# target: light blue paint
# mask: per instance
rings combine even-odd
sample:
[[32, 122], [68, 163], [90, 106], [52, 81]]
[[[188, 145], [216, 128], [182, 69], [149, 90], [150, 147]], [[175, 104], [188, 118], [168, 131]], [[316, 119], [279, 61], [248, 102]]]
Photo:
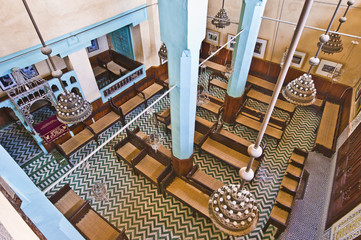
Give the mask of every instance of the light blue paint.
[[[139, 82], [141, 80], [146, 77], [146, 73], [144, 65], [142, 65], [129, 72], [125, 75], [108, 85], [100, 90], [100, 92], [103, 103], [107, 102], [109, 98], [115, 97], [117, 95], [123, 91], [130, 87], [135, 83]], [[105, 97], [104, 92], [105, 90], [110, 88], [129, 76], [133, 75], [133, 74], [138, 71], [141, 70], [142, 72], [142, 74], [135, 78], [130, 82], [112, 93], [112, 94]]]
[[159, 12], [161, 36], [162, 41], [166, 44], [168, 52], [168, 73], [170, 86], [179, 86], [170, 92], [172, 131], [172, 147], [173, 155], [180, 159], [188, 159], [193, 153], [194, 134], [198, 76], [199, 52], [201, 43], [205, 36], [206, 24], [207, 0], [199, 0], [195, 1], [183, 0], [159, 0]]
[[[24, 127], [29, 133], [33, 133], [31, 135], [35, 141], [45, 154], [49, 153], [47, 151], [43, 145], [43, 141], [39, 135], [37, 134], [39, 133], [34, 133], [32, 128], [28, 125], [26, 121], [22, 115], [15, 106], [10, 99], [3, 100], [5, 101], [0, 102], [0, 108], [6, 107], [7, 108], [11, 108], [14, 112], [16, 116], [17, 116]], [[66, 88], [70, 93], [73, 88], [78, 88], [84, 99], [84, 95], [81, 87], [79, 83], [78, 78], [75, 71], [70, 71], [62, 75], [61, 79], [67, 83], [67, 84]], [[56, 85], [57, 86], [59, 90], [55, 92], [54, 93], [56, 99], [54, 99], [55, 103], [57, 102], [56, 100], [61, 93], [63, 93], [63, 91], [59, 81], [57, 78], [53, 78], [48, 81], [50, 88], [54, 85]], [[77, 80], [75, 81], [77, 82], [71, 83], [70, 78], [73, 77]]]
[[17, 194], [22, 200], [21, 208], [48, 240], [62, 240], [69, 239], [73, 240], [84, 239], [80, 234], [60, 212], [55, 207], [34, 184], [1, 145], [0, 148], [0, 154], [1, 158], [0, 165], [0, 174]]
[[122, 28], [110, 33], [110, 35], [112, 42], [113, 47], [115, 51], [131, 59], [135, 60], [132, 40], [130, 28], [129, 26], [126, 26]]
[[[63, 74], [62, 78], [61, 76], [62, 81], [65, 81], [67, 85], [65, 88], [70, 92], [75, 88], [78, 88], [83, 98], [85, 98], [84, 94], [82, 89], [75, 71], [73, 70], [71, 71], [69, 71]], [[60, 94], [63, 93], [63, 90], [59, 81], [57, 78], [54, 78], [47, 81], [49, 82], [50, 88], [54, 85], [56, 85], [57, 86], [59, 90], [53, 93], [55, 94], [56, 100]], [[73, 77], [76, 79], [76, 82], [73, 83], [72, 84], [70, 78]]]
[[256, 1], [254, 0], [243, 0], [243, 1], [239, 24], [238, 31], [244, 30], [244, 32], [240, 35], [235, 47], [232, 62], [234, 70], [232, 75], [228, 83], [227, 94], [232, 97], [236, 98], [241, 96], [244, 91], [253, 55], [254, 49], [258, 34], [265, 6], [267, 1], [265, 0]]
[[[109, 33], [128, 25], [135, 26], [148, 19], [146, 6], [145, 4], [138, 7], [108, 19], [69, 33], [46, 42], [53, 50], [52, 55], [60, 54], [61, 58], [73, 53], [90, 46], [91, 40]], [[39, 43], [38, 45], [28, 48], [1, 58], [0, 59], [0, 76], [10, 73], [10, 69], [14, 67], [18, 67], [22, 68], [46, 59], [46, 56], [40, 52], [41, 45]]]

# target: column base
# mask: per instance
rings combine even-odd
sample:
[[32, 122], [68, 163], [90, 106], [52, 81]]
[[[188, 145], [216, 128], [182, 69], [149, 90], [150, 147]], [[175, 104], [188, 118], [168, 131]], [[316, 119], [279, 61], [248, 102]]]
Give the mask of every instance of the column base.
[[177, 157], [173, 156], [172, 157], [173, 167], [177, 174], [184, 176], [192, 169], [193, 165], [193, 154], [187, 159], [178, 159]]
[[243, 101], [243, 96], [235, 98], [230, 96], [226, 93], [225, 97], [223, 113], [223, 121], [229, 124], [233, 124], [235, 121], [239, 110], [242, 105]]

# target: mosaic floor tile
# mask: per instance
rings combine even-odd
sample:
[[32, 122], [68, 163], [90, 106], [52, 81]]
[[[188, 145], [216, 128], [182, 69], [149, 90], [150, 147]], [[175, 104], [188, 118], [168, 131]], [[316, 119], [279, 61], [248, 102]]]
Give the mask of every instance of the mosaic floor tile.
[[[205, 217], [198, 215], [194, 217], [190, 208], [179, 201], [170, 196], [165, 198], [158, 193], [156, 186], [142, 176], [135, 175], [130, 167], [122, 162], [118, 162], [112, 146], [125, 136], [124, 133], [119, 135], [89, 159], [89, 167], [83, 169], [78, 168], [53, 188], [46, 196], [50, 196], [66, 183], [84, 199], [91, 201], [91, 205], [103, 216], [120, 229], [125, 228], [128, 236], [133, 240], [157, 239], [226, 239], [226, 235], [221, 232]], [[248, 235], [236, 239], [262, 239], [262, 229], [268, 218], [274, 202], [287, 165], [287, 161], [294, 147], [311, 150], [315, 137], [314, 131], [319, 123], [320, 118], [319, 113], [308, 107], [297, 107], [296, 111], [286, 129], [283, 137], [278, 145], [275, 139], [265, 137], [261, 145], [267, 144], [264, 158], [254, 180], [245, 186], [257, 197], [260, 210], [260, 220], [255, 231]], [[226, 184], [239, 182], [240, 180], [237, 170], [205, 152], [200, 155], [198, 147], [194, 147], [194, 153], [195, 163], [199, 163], [201, 169]], [[33, 181], [40, 185], [40, 189], [48, 185], [48, 179], [63, 174], [66, 168], [56, 168], [49, 159], [48, 163], [34, 163], [27, 171], [37, 177]], [[162, 144], [171, 150], [171, 135], [166, 134], [163, 127], [159, 128], [155, 127], [155, 121], [149, 114], [144, 114], [132, 124], [131, 128], [139, 126], [142, 131], [148, 134], [154, 131], [159, 131], [162, 136]], [[108, 189], [109, 201], [100, 202], [93, 199], [90, 193], [91, 186], [98, 181], [105, 183]], [[254, 143], [257, 136], [257, 132], [240, 125], [232, 126], [225, 124], [226, 129]], [[96, 144], [91, 142], [72, 156], [71, 161], [75, 163], [81, 160], [96, 148]], [[156, 112], [165, 110], [169, 105], [169, 98], [165, 97], [153, 107]], [[104, 141], [121, 128], [119, 123], [100, 136], [100, 143]], [[197, 115], [216, 122], [216, 117], [206, 111], [197, 108]], [[211, 88], [212, 95], [224, 99], [224, 90]], [[145, 108], [139, 107], [126, 117], [128, 122]], [[271, 226], [264, 235], [264, 239], [271, 239], [275, 231]], [[265, 106], [255, 101], [248, 101], [252, 106], [263, 111]], [[208, 80], [209, 71], [201, 77], [201, 84], [205, 87]], [[286, 113], [277, 110], [274, 114], [280, 117], [288, 117]], [[36, 167], [50, 169], [44, 173]], [[155, 100], [161, 94], [157, 94], [151, 101]]]

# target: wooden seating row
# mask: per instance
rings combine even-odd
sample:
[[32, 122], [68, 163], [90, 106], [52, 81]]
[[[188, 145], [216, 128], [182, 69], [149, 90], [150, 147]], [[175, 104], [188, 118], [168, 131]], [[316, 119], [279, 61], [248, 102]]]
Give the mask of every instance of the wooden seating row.
[[[206, 61], [203, 65], [214, 70], [223, 73], [221, 72], [226, 72], [227, 70], [226, 66], [224, 65], [219, 64], [208, 60], [209, 61]], [[200, 62], [202, 62], [205, 60], [201, 58], [200, 57]]]
[[185, 178], [177, 175], [172, 167], [171, 161], [172, 153], [162, 145], [156, 152], [146, 143], [146, 135], [137, 128], [132, 131], [127, 130], [127, 137], [115, 146], [116, 153], [119, 159], [124, 161], [133, 167], [136, 174], [141, 174], [158, 186], [159, 191], [165, 195], [168, 193], [189, 206], [197, 212], [201, 212], [204, 216], [209, 217], [208, 210], [208, 202], [210, 194], [219, 186], [223, 186], [224, 184], [200, 170], [198, 165], [195, 165]]
[[69, 164], [73, 164], [69, 160], [71, 155], [92, 140], [95, 140], [98, 144], [98, 139], [99, 135], [115, 124], [121, 120], [121, 113], [118, 107], [114, 106], [111, 101], [109, 102], [110, 110], [108, 113], [98, 118], [97, 117], [98, 114], [94, 113], [92, 114], [91, 118], [95, 119], [95, 121], [92, 121], [90, 125], [87, 125], [86, 122], [81, 123], [78, 125], [83, 125], [84, 129], [82, 130], [74, 136], [62, 143], [55, 142], [55, 146], [58, 151], [66, 158]]
[[[240, 110], [238, 115], [236, 119], [236, 123], [240, 124], [255, 130], [258, 131], [260, 130], [265, 114], [250, 107], [244, 106], [240, 108]], [[279, 141], [283, 135], [284, 131], [286, 127], [286, 121], [280, 119], [275, 117], [271, 117], [268, 125], [266, 129], [265, 134], [278, 140]]]
[[172, 168], [169, 173], [162, 179], [160, 185], [163, 193], [166, 198], [166, 192], [190, 207], [190, 208], [200, 213], [208, 218], [210, 218], [208, 207], [209, 195], [198, 188], [198, 186], [193, 184], [182, 177], [177, 175]]
[[341, 105], [326, 101], [324, 107], [322, 115], [320, 124], [317, 131], [317, 135], [315, 143], [314, 150], [323, 153], [326, 157], [331, 157], [335, 151], [338, 130], [339, 126], [341, 111]]
[[88, 143], [93, 140], [98, 144], [98, 136], [94, 131], [94, 130], [82, 122], [83, 123], [76, 124], [76, 129], [78, 126], [82, 128], [82, 130], [74, 135], [74, 136], [59, 144], [59, 140], [55, 142], [55, 147], [59, 152], [59, 153], [63, 155], [67, 161], [71, 166], [73, 165], [71, 161], [70, 160], [70, 156]]
[[[117, 106], [115, 102], [111, 97], [109, 100], [110, 104], [113, 106], [118, 108], [121, 116], [121, 121], [124, 126], [126, 124], [125, 119], [126, 115], [127, 115], [139, 106], [144, 104], [144, 108], [148, 106], [148, 100], [158, 93], [165, 90], [166, 88], [165, 82], [160, 80], [156, 79], [155, 78], [155, 82], [151, 84], [141, 91], [137, 88], [135, 84], [131, 87], [132, 89], [136, 94], [125, 102]], [[147, 81], [149, 80], [150, 82], [150, 77]], [[146, 84], [148, 83], [143, 83]]]
[[[216, 123], [211, 122], [198, 116], [196, 116], [195, 119], [195, 125], [194, 142], [197, 146], [201, 146], [206, 139], [210, 133], [210, 132], [215, 130], [216, 126]], [[168, 131], [171, 131], [172, 127], [170, 123], [167, 127]]]
[[217, 122], [223, 110], [224, 106], [224, 101], [211, 95], [207, 94], [205, 95], [209, 98], [209, 102], [207, 103], [202, 104], [196, 106], [199, 107], [208, 111], [216, 115], [217, 120]]
[[[272, 95], [275, 88], [275, 84], [261, 78], [250, 75], [249, 75], [247, 79], [247, 83], [254, 89], [263, 93], [267, 95]], [[322, 99], [316, 98], [315, 102], [310, 106], [312, 106], [318, 110], [322, 108], [324, 102]], [[279, 97], [284, 100], [282, 96], [280, 95]]]
[[289, 160], [285, 175], [281, 183], [281, 186], [279, 191], [274, 205], [269, 217], [268, 221], [263, 229], [266, 230], [270, 224], [278, 228], [275, 237], [276, 238], [286, 229], [293, 204], [299, 186], [301, 181], [304, 169], [304, 165], [306, 160], [308, 156], [308, 153], [300, 149], [295, 148]]
[[85, 201], [70, 188], [69, 184], [66, 184], [58, 191], [52, 196], [49, 199], [54, 205], [73, 225], [85, 239], [123, 240], [129, 240], [125, 233], [125, 228], [121, 231], [114, 226], [91, 207], [88, 201]]
[[[252, 88], [250, 88], [246, 95], [247, 97], [263, 103], [268, 105], [271, 101], [271, 96], [265, 94]], [[290, 103], [280, 99], [278, 99], [275, 105], [275, 108], [285, 111], [291, 114], [292, 115], [293, 114], [296, 107], [294, 104]]]
[[169, 133], [169, 129], [167, 128], [168, 124], [169, 126], [171, 121], [170, 110], [170, 106], [163, 111], [159, 113], [154, 113], [156, 121], [156, 125], [159, 126], [159, 123], [162, 123], [164, 126], [166, 133]]
[[[223, 90], [227, 90], [228, 80], [225, 76], [225, 75], [219, 72], [213, 72], [213, 73], [209, 75], [208, 81], [208, 85], [207, 88], [209, 92], [211, 86], [217, 87], [223, 89]], [[223, 81], [219, 80], [219, 78], [223, 79]]]
[[[250, 158], [247, 151], [248, 147], [251, 143], [243, 138], [222, 129], [223, 124], [215, 131], [211, 132], [207, 138], [201, 146], [201, 150], [205, 151], [232, 166], [238, 169], [243, 167], [247, 167]], [[263, 156], [255, 160], [253, 164], [252, 169], [255, 173], [257, 171], [260, 161]]]
[[159, 185], [164, 176], [163, 172], [168, 171], [171, 166], [171, 160], [172, 154], [170, 150], [161, 145], [155, 150], [146, 142], [147, 138], [146, 134], [139, 130], [139, 126], [132, 131], [127, 129], [127, 137], [122, 140], [113, 147], [115, 151], [119, 161], [122, 160], [131, 166], [133, 170], [136, 174], [141, 174], [157, 185], [160, 191]]
[[197, 164], [193, 166], [193, 167], [187, 175], [186, 174], [187, 179], [188, 179], [196, 184], [198, 184], [200, 189], [204, 188], [206, 193], [208, 193], [208, 195], [210, 195], [219, 188], [221, 188], [225, 184], [220, 181], [207, 174], [199, 168], [199, 164]]

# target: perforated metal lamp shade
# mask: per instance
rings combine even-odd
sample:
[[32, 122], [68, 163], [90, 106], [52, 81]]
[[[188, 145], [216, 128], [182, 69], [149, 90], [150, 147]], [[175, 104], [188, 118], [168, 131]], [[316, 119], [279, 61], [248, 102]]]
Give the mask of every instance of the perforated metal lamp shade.
[[22, 0], [25, 8], [34, 27], [37, 34], [42, 45], [41, 52], [48, 57], [49, 62], [54, 70], [51, 73], [53, 78], [57, 78], [64, 92], [65, 93], [60, 94], [58, 103], [56, 107], [57, 113], [57, 117], [59, 121], [65, 124], [73, 124], [81, 122], [88, 118], [92, 112], [92, 108], [91, 104], [81, 97], [69, 92], [64, 86], [61, 78], [63, 74], [61, 70], [57, 68], [53, 61], [51, 57], [52, 49], [48, 46], [46, 44], [43, 38], [32, 14], [26, 0]]
[[343, 50], [343, 45], [342, 40], [340, 35], [336, 33], [329, 33], [329, 37], [330, 37], [329, 41], [327, 41], [324, 45], [323, 43], [322, 50], [323, 52], [328, 54], [332, 54], [340, 52]]
[[230, 25], [230, 19], [227, 14], [224, 8], [224, 0], [223, 0], [222, 5], [222, 7], [216, 15], [212, 20], [211, 23], [217, 27], [215, 28], [225, 28], [225, 27]]
[[163, 43], [161, 47], [158, 52], [158, 55], [161, 59], [166, 60], [167, 60], [167, 49], [165, 44]]
[[315, 101], [316, 95], [316, 90], [311, 75], [303, 74], [303, 75], [299, 77], [287, 84], [287, 85], [282, 91], [282, 95], [290, 102], [297, 105], [306, 106], [311, 105]]
[[92, 112], [92, 108], [91, 104], [79, 96], [74, 93], [70, 93], [66, 90], [65, 93], [60, 94], [57, 106], [56, 107], [57, 113], [57, 117], [60, 122], [67, 124], [73, 124], [81, 122], [88, 118], [90, 116]]

